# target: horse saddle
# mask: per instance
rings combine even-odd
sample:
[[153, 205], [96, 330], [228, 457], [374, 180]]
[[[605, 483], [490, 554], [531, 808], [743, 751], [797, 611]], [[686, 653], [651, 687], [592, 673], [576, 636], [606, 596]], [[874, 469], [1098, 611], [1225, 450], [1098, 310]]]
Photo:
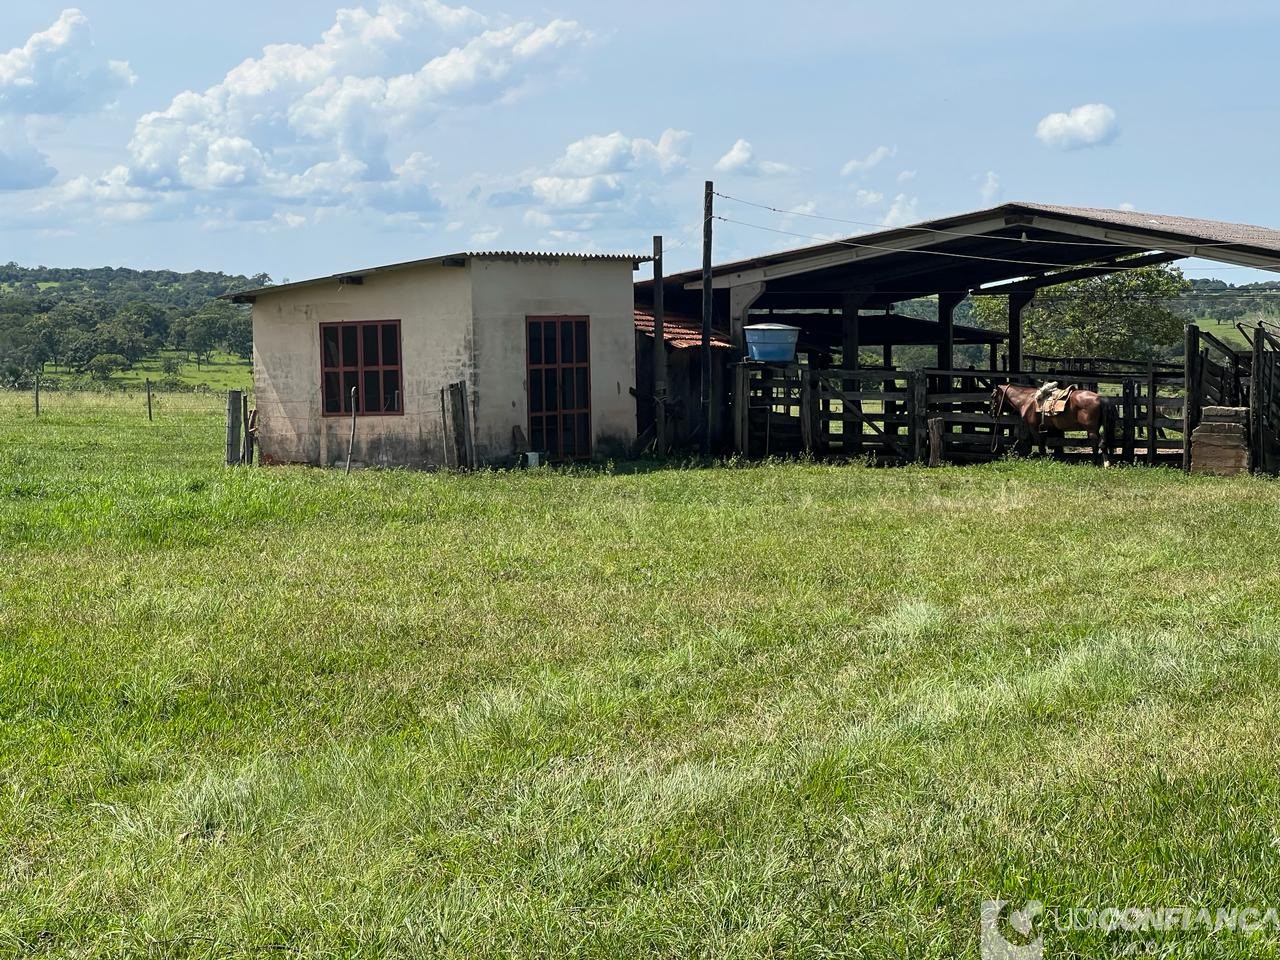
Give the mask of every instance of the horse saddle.
[[1070, 396], [1077, 388], [1075, 384], [1064, 386], [1060, 385], [1057, 381], [1052, 381], [1042, 384], [1038, 389], [1035, 397], [1037, 414], [1042, 417], [1051, 417], [1060, 415], [1065, 412]]

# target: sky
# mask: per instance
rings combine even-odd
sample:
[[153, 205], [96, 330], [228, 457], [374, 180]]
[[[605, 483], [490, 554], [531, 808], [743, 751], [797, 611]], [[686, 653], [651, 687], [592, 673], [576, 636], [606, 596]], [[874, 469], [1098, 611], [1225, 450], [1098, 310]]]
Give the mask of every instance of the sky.
[[[1270, 77], [1280, 6], [1269, 0], [1106, 0], [974, 0], [837, 0], [611, 3], [583, 0], [479, 0], [470, 8], [433, 0], [376, 0], [339, 6], [332, 0], [233, 0], [176, 6], [151, 0], [82, 0], [79, 6], [26, 0], [0, 7], [0, 260], [30, 265], [200, 269], [295, 279], [472, 249], [649, 252], [654, 234], [665, 236], [668, 271], [699, 263], [703, 181], [713, 179], [718, 192], [781, 212], [719, 198], [715, 259], [726, 260], [1016, 200], [1099, 206], [1280, 226], [1280, 194], [1272, 186], [1280, 129]], [[1249, 283], [1264, 273], [1196, 263], [1187, 273]]]

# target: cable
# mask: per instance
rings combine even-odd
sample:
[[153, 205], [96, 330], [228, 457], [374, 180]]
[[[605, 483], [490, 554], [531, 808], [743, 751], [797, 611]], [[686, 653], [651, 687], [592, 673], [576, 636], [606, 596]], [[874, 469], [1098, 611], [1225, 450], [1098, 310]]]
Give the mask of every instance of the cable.
[[[860, 226], [927, 233], [962, 238], [974, 238], [974, 234], [952, 231], [920, 225], [896, 225], [884, 224], [832, 217], [783, 209], [716, 192], [714, 195], [722, 199], [769, 211], [786, 216], [795, 216]], [[1132, 247], [1132, 245], [1115, 241], [1069, 241], [1047, 240], [1023, 237], [1019, 242], [1048, 244], [1058, 246], [1123, 247]], [[1243, 241], [1235, 242], [1216, 242], [1207, 241], [1182, 244], [1186, 246], [1201, 247], [1225, 247], [1247, 245]]]
[[[1032, 267], [1050, 268], [1063, 270], [1070, 269], [1088, 268], [1099, 265], [1093, 264], [1067, 264], [1014, 259], [936, 250], [918, 249], [908, 249], [880, 244], [861, 243], [850, 239], [832, 239], [802, 234], [719, 216], [714, 218], [725, 222], [821, 243], [904, 254], [937, 256]], [[1149, 266], [1125, 266], [1121, 264], [1103, 264], [1108, 272], [1149, 269]]]

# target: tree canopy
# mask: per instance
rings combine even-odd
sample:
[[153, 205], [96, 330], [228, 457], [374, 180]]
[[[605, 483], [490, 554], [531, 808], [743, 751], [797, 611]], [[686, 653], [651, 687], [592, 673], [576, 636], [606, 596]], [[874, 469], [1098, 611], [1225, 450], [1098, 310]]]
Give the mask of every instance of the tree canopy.
[[[1167, 266], [1128, 269], [1111, 274], [1070, 282], [1042, 291], [1023, 313], [1024, 353], [1054, 356], [1154, 359], [1175, 355], [1182, 342], [1185, 318], [1178, 306], [1180, 297], [1192, 289], [1179, 268]], [[976, 323], [989, 329], [1004, 329], [1007, 323], [1008, 297], [981, 297], [974, 300], [973, 317]]]

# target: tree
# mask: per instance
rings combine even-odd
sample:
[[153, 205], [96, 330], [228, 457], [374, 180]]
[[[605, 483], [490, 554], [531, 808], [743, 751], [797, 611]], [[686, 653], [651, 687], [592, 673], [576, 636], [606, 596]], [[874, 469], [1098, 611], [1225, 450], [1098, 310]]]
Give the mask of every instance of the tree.
[[[1151, 359], [1170, 356], [1183, 339], [1184, 319], [1172, 309], [1178, 297], [1192, 287], [1178, 268], [1163, 266], [1123, 270], [1107, 275], [1081, 280], [1042, 290], [1023, 313], [1024, 351], [1028, 354], [1067, 357], [1108, 357], [1122, 359]], [[976, 299], [973, 320], [987, 329], [1004, 329], [1007, 321], [1007, 297], [988, 297]]]
[[106, 381], [114, 373], [128, 368], [129, 362], [125, 357], [118, 354], [100, 354], [93, 357], [86, 366], [87, 371], [96, 379]]

